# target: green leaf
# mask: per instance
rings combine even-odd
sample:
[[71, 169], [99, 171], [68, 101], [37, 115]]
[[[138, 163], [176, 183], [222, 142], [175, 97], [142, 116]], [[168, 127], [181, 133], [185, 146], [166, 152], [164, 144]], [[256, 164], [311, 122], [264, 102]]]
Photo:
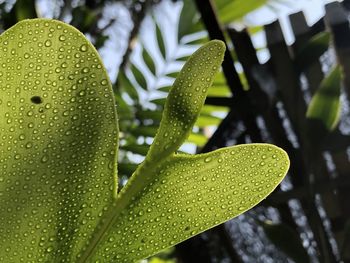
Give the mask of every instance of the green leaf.
[[221, 118], [216, 117], [208, 114], [201, 114], [198, 118], [195, 124], [195, 126], [200, 127], [215, 126], [216, 126], [221, 122]]
[[[200, 35], [196, 35], [196, 37], [192, 38], [191, 38], [185, 42], [183, 40], [184, 44], [189, 45], [196, 46], [206, 44], [204, 43], [208, 42], [208, 38], [205, 34], [204, 36]], [[193, 32], [196, 33], [198, 32]]]
[[228, 97], [232, 94], [230, 90], [226, 84], [224, 85], [215, 85], [215, 83], [214, 83], [212, 88], [209, 89], [208, 96], [215, 96], [224, 97]]
[[139, 96], [137, 91], [134, 86], [130, 81], [129, 79], [123, 71], [120, 71], [118, 75], [118, 79], [117, 81], [121, 89], [125, 91], [135, 102], [138, 102], [139, 100]]
[[194, 1], [190, 0], [184, 0], [183, 2], [183, 6], [181, 12], [178, 24], [178, 41], [179, 41], [186, 35], [190, 33], [192, 33], [191, 30], [192, 26], [199, 20], [199, 16], [197, 14], [197, 10]]
[[220, 149], [210, 153], [197, 155], [178, 155], [172, 156], [155, 168], [148, 167], [139, 175], [137, 170], [125, 188], [123, 188], [116, 205], [113, 211], [120, 211], [115, 214], [108, 233], [102, 237], [102, 242], [97, 248], [97, 253], [90, 258], [91, 262], [102, 261], [107, 259], [111, 262], [132, 262], [150, 256], [161, 250], [178, 243], [240, 214], [257, 204], [273, 191], [283, 178], [289, 167], [288, 157], [285, 152], [274, 146], [263, 144], [251, 144]]
[[116, 204], [107, 211], [101, 225], [97, 230], [95, 237], [82, 255], [79, 262], [93, 262], [106, 260], [122, 262], [132, 262], [154, 254], [159, 251], [180, 242], [244, 212], [263, 200], [282, 180], [289, 167], [288, 157], [284, 151], [274, 146], [265, 144], [244, 145], [226, 148], [205, 154], [192, 156], [174, 153], [189, 134], [203, 104], [206, 93], [223, 58], [224, 44], [219, 41], [211, 41], [194, 53], [181, 71], [172, 88], [166, 102], [161, 124], [144, 162], [140, 164], [119, 195]]
[[158, 131], [147, 157], [149, 161], [158, 161], [165, 158], [178, 149], [178, 148], [189, 135], [203, 105], [209, 88], [213, 81], [215, 73], [219, 70], [224, 55], [225, 45], [222, 41], [213, 40], [196, 51], [191, 57], [180, 72], [171, 89], [164, 107], [163, 116]]
[[14, 7], [15, 7], [16, 17], [18, 21], [25, 20], [23, 19], [36, 18], [37, 16], [37, 14], [35, 6], [35, 1], [33, 0], [17, 0]]
[[130, 144], [122, 146], [119, 148], [134, 153], [141, 155], [146, 156], [147, 153], [149, 148], [149, 145], [145, 144]]
[[158, 127], [154, 126], [139, 126], [130, 131], [133, 135], [137, 136], [154, 137], [156, 135]]
[[164, 106], [166, 99], [164, 98], [160, 98], [158, 99], [154, 99], [149, 102], [151, 102], [159, 106]]
[[253, 35], [261, 32], [264, 30], [264, 27], [260, 25], [256, 26], [251, 26], [247, 28], [249, 35]]
[[142, 56], [144, 61], [148, 68], [154, 76], [155, 74], [156, 76], [156, 67], [154, 63], [153, 59], [146, 49], [144, 48], [143, 47]]
[[340, 118], [340, 114], [341, 104], [340, 100], [341, 84], [341, 80], [342, 80], [340, 67], [336, 65], [330, 72], [323, 80], [320, 85], [320, 87], [314, 95], [308, 107], [306, 115], [308, 119], [313, 119], [321, 121], [326, 129], [330, 131], [334, 130], [338, 123]]
[[188, 60], [190, 56], [188, 55], [181, 55], [175, 58], [177, 62], [178, 61], [184, 61], [184, 62]]
[[94, 43], [95, 48], [98, 49], [102, 48], [105, 44], [108, 39], [109, 41], [109, 37], [108, 35], [98, 34], [96, 37], [96, 39]]
[[232, 0], [214, 0], [215, 4], [217, 9], [220, 10], [224, 8], [224, 7], [232, 2]]
[[166, 77], [175, 78], [178, 76], [179, 72], [177, 71], [173, 72], [170, 72], [166, 74]]
[[227, 113], [229, 110], [229, 108], [224, 106], [216, 106], [208, 105], [204, 105], [201, 112], [204, 113], [208, 114], [212, 114], [214, 112], [220, 112]]
[[194, 53], [181, 71], [170, 92], [157, 134], [145, 160], [136, 170], [117, 197], [116, 161], [118, 141], [117, 118], [111, 85], [104, 68], [95, 49], [79, 31], [61, 22], [43, 19], [20, 22], [0, 36], [2, 50], [0, 54], [4, 68], [0, 75], [1, 90], [0, 111], [0, 131], [2, 136], [0, 162], [1, 167], [0, 188], [0, 262], [20, 262], [29, 260], [33, 262], [131, 262], [153, 254], [166, 247], [170, 246], [242, 213], [262, 200], [277, 186], [287, 171], [289, 163], [286, 153], [275, 146], [260, 144], [224, 148], [207, 154], [194, 156], [173, 154], [189, 134], [204, 102], [206, 93], [223, 58], [224, 44], [219, 41], [211, 41]]
[[118, 166], [118, 174], [121, 175], [125, 175], [130, 176], [136, 169], [138, 165], [137, 164], [129, 163], [120, 163]]
[[167, 57], [166, 47], [164, 41], [163, 35], [159, 26], [155, 19], [154, 18], [155, 24], [156, 37], [157, 41], [159, 50], [163, 58], [166, 59]]
[[[168, 93], [170, 91], [171, 87], [172, 86], [166, 86], [158, 88], [158, 91], [160, 91]], [[153, 99], [152, 101], [154, 101]], [[165, 103], [165, 100], [164, 101]], [[163, 104], [164, 106], [164, 103]]]
[[131, 64], [130, 68], [134, 76], [136, 81], [142, 89], [147, 90], [147, 83], [146, 79], [141, 71], [133, 64]]
[[229, 23], [242, 18], [249, 13], [261, 7], [266, 4], [269, 0], [235, 0], [227, 3], [223, 5], [223, 7], [218, 10], [220, 20], [224, 23]]
[[266, 235], [271, 242], [288, 256], [296, 262], [302, 262], [307, 263], [311, 261], [305, 249], [302, 245], [300, 238], [297, 232], [292, 228], [285, 224], [274, 224], [268, 221], [263, 222], [258, 222], [263, 228]]
[[145, 119], [149, 119], [154, 120], [159, 122], [160, 121], [162, 117], [162, 113], [161, 111], [153, 110], [140, 110], [138, 111], [137, 112], [136, 117], [143, 120]]
[[95, 11], [84, 5], [80, 5], [72, 9], [72, 19], [70, 23], [84, 33], [89, 31], [90, 30], [94, 27], [94, 25], [98, 19], [98, 12]]
[[0, 54], [3, 67], [0, 76], [0, 132], [1, 136], [0, 149], [0, 262], [75, 262], [77, 256], [93, 233], [94, 228], [108, 205], [114, 202], [117, 193], [116, 162], [118, 139], [118, 131], [116, 111], [112, 90], [107, 74], [95, 49], [78, 30], [62, 22], [44, 19], [23, 20], [8, 30], [0, 36], [1, 50]]
[[205, 145], [208, 140], [208, 138], [201, 134], [191, 133], [187, 139], [188, 142], [193, 143], [198, 146], [201, 147]]
[[319, 61], [321, 55], [325, 53], [329, 48], [330, 40], [330, 33], [328, 32], [322, 32], [317, 34], [313, 37], [301, 48], [299, 52], [298, 51], [295, 58], [295, 62], [299, 71], [303, 71], [304, 70], [313, 64]]
[[220, 72], [215, 76], [213, 84], [214, 85], [222, 86], [227, 85], [227, 83], [225, 75], [222, 73], [224, 72]]

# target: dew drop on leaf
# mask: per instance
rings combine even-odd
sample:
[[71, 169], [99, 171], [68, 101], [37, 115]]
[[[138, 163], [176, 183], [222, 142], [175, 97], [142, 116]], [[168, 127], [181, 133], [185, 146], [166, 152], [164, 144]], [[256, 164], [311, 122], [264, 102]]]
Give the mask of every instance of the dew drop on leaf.
[[80, 46], [80, 51], [85, 52], [86, 52], [88, 48], [86, 44], [84, 44]]
[[48, 47], [49, 47], [53, 44], [52, 43], [50, 40], [46, 40], [45, 42], [45, 46]]
[[208, 163], [212, 161], [212, 157], [206, 157], [204, 160], [205, 163]]

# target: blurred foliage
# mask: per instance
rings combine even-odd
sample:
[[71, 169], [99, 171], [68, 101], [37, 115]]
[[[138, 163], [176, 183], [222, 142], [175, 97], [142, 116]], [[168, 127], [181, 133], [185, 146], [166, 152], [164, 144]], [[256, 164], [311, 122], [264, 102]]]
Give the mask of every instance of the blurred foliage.
[[297, 52], [295, 60], [298, 69], [301, 71], [309, 67], [313, 64], [319, 60], [320, 56], [324, 54], [329, 48], [330, 37], [331, 37], [329, 32], [323, 32], [319, 33], [314, 36]]
[[[313, 124], [308, 126], [309, 130], [310, 137], [314, 143], [318, 144], [323, 138], [321, 137], [325, 135], [320, 132], [322, 130], [326, 130], [329, 132], [333, 131], [339, 123], [340, 119], [341, 101], [340, 102], [341, 86], [341, 71], [339, 66], [335, 66], [330, 72], [324, 79], [321, 83], [319, 88], [314, 95], [308, 107], [306, 115], [309, 120], [313, 120]], [[318, 126], [315, 125], [315, 121], [319, 121], [323, 127], [320, 130]], [[315, 136], [316, 133], [319, 136]]]

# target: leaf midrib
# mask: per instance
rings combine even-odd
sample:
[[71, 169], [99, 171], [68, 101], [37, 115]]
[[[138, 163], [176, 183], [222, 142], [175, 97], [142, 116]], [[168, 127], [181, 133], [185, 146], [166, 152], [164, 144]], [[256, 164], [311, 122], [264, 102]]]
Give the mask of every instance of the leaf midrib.
[[94, 231], [93, 237], [88, 244], [87, 248], [82, 251], [82, 256], [78, 258], [77, 263], [85, 263], [89, 262], [89, 260], [95, 253], [98, 246], [108, 232], [108, 231], [112, 226], [115, 220], [129, 203], [133, 197], [137, 196], [138, 193], [154, 178], [150, 176], [156, 171], [158, 167], [171, 160], [174, 156], [174, 154], [161, 159], [149, 161], [148, 157], [147, 159], [138, 166], [136, 170], [131, 177], [125, 186], [113, 201], [107, 209], [107, 211]]

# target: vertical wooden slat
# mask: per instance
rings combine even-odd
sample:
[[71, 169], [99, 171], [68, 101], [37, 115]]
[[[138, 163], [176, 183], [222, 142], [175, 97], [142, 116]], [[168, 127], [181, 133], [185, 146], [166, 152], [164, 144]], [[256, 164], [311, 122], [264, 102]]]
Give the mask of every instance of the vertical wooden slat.
[[[312, 37], [312, 33], [311, 33], [307, 24], [303, 12], [297, 12], [299, 13], [291, 14], [290, 18], [292, 29], [295, 36], [295, 42], [293, 48], [294, 53], [297, 53], [299, 49], [303, 47], [308, 41]], [[318, 61], [306, 68], [304, 72], [311, 89], [312, 86], [313, 92], [318, 89], [321, 82], [324, 76], [323, 71], [322, 73], [321, 63]], [[329, 210], [330, 214], [328, 215], [333, 215], [335, 217], [340, 214], [337, 208], [337, 204], [336, 199], [333, 199], [334, 195], [330, 190], [329, 195], [329, 199], [326, 200], [333, 200], [329, 206]], [[324, 167], [323, 176], [317, 183], [322, 183], [326, 182], [330, 180], [326, 167]], [[321, 160], [324, 164], [325, 161], [322, 157]]]
[[304, 133], [305, 124], [303, 122], [306, 111], [306, 106], [303, 99], [303, 95], [300, 89], [298, 81], [297, 73], [295, 70], [287, 45], [285, 44], [280, 24], [277, 20], [265, 27], [266, 36], [268, 48], [270, 52], [271, 57], [270, 61], [274, 71], [274, 75], [279, 88], [279, 91], [292, 123], [294, 124], [294, 130], [297, 135], [300, 133]]
[[298, 74], [292, 60], [293, 54], [291, 49], [289, 49], [284, 40], [281, 28], [279, 22], [275, 21], [265, 27], [268, 48], [271, 56], [270, 60], [274, 73], [280, 96], [299, 142], [304, 163], [307, 164], [307, 174], [302, 174], [308, 189], [307, 204], [303, 208], [308, 218], [310, 227], [312, 230], [318, 246], [319, 258], [320, 262], [335, 262], [336, 259], [326, 233], [323, 226], [323, 222], [321, 218], [315, 202], [315, 193], [313, 187], [314, 183], [313, 176], [317, 177], [317, 182], [325, 179], [324, 172], [328, 170], [322, 160], [319, 167], [315, 164], [323, 158], [318, 154], [314, 155], [313, 150], [306, 137], [307, 132], [306, 127], [306, 104], [304, 100], [302, 91], [300, 87]]
[[[300, 12], [293, 14], [289, 17], [295, 38], [295, 43], [294, 41], [293, 48], [296, 55], [300, 50], [307, 42], [311, 38], [313, 34], [308, 26], [303, 12]], [[311, 94], [313, 94], [318, 88], [320, 83], [323, 78], [323, 75], [321, 63], [318, 61], [308, 67], [304, 72], [306, 77], [308, 81], [308, 87]]]
[[[290, 19], [293, 32], [295, 36], [295, 42], [293, 46], [293, 51], [296, 53], [307, 43], [312, 36], [312, 32], [310, 31], [305, 18], [303, 12], [290, 15]], [[332, 224], [332, 229], [338, 245], [339, 247], [340, 241], [339, 236], [336, 230], [339, 217], [341, 216], [340, 208], [338, 203], [338, 199], [333, 189], [325, 189], [321, 194], [323, 205], [328, 217]], [[316, 61], [308, 67], [304, 69], [305, 76], [306, 76], [309, 86], [310, 92], [313, 93], [318, 89], [321, 82], [323, 78], [323, 74], [321, 65], [320, 61]], [[318, 151], [314, 157], [318, 159], [320, 164], [317, 164], [316, 184], [331, 184], [331, 179], [329, 173], [326, 166], [326, 160], [322, 157], [322, 152]]]
[[[220, 140], [220, 136], [232, 128], [231, 124], [241, 119], [247, 128], [246, 133], [255, 141], [261, 141], [261, 136], [256, 124], [256, 116], [261, 114], [274, 141], [279, 145], [287, 149], [291, 156], [292, 163], [291, 174], [299, 177], [293, 179], [296, 186], [301, 185], [313, 194], [305, 196], [310, 202], [303, 206], [321, 251], [320, 262], [336, 262], [337, 258], [334, 255], [323, 228], [322, 222], [314, 202], [314, 191], [308, 179], [305, 186], [300, 178], [307, 178], [311, 174], [315, 176], [315, 185], [332, 184], [321, 151], [314, 153], [308, 144], [305, 115], [307, 107], [303, 97], [303, 93], [300, 87], [298, 71], [293, 63], [293, 57], [312, 35], [324, 29], [324, 23], [320, 21], [310, 29], [307, 25], [301, 12], [290, 17], [292, 27], [296, 36], [296, 41], [292, 49], [285, 44], [279, 23], [275, 22], [265, 27], [268, 45], [271, 56], [270, 62], [278, 88], [278, 93], [282, 101], [300, 144], [300, 148], [295, 149], [287, 138], [276, 107], [268, 107], [269, 101], [250, 70], [260, 66], [256, 57], [255, 51], [246, 32], [229, 32], [235, 46], [236, 52], [245, 72], [251, 89], [249, 93], [244, 92], [233, 63], [232, 55], [226, 52], [223, 69], [228, 84], [233, 93], [232, 101], [227, 100], [233, 110], [221, 124], [213, 137], [204, 149], [205, 152], [224, 144], [224, 140]], [[345, 85], [350, 95], [350, 33], [349, 26], [344, 19], [344, 10], [339, 9], [340, 3], [327, 5], [327, 16], [333, 32], [338, 57], [340, 62], [349, 74], [345, 77]], [[218, 21], [211, 0], [196, 0], [196, 3], [211, 38], [224, 40], [224, 33]], [[322, 191], [315, 188], [321, 194], [327, 214], [332, 219], [333, 229], [338, 229], [336, 224], [344, 225], [344, 221], [339, 215], [338, 203], [333, 190], [322, 187]], [[317, 89], [323, 76], [320, 63], [315, 63], [304, 72], [309, 84], [309, 88], [312, 94]], [[341, 176], [347, 175], [350, 170], [349, 163], [344, 152], [332, 155], [337, 171]], [[350, 218], [350, 207], [347, 203], [350, 198], [350, 194], [346, 192], [347, 187], [340, 187], [336, 190], [341, 200], [340, 205], [345, 218]], [[225, 230], [221, 227], [214, 230], [215, 235]], [[229, 239], [222, 242], [231, 248]], [[236, 256], [236, 252], [232, 250], [231, 260]], [[310, 162], [314, 165], [303, 167]], [[253, 112], [252, 109], [258, 109], [258, 112]], [[349, 262], [347, 257], [344, 262]]]
[[[256, 122], [255, 116], [253, 112], [251, 112], [250, 102], [245, 93], [242, 83], [241, 83], [237, 72], [235, 68], [233, 59], [228, 49], [227, 48], [222, 66], [227, 83], [233, 95], [233, 100], [232, 102], [235, 106], [237, 113], [242, 120], [252, 141], [257, 142], [261, 142], [262, 140], [260, 132]], [[201, 15], [204, 24], [211, 39], [218, 39], [223, 41], [226, 43], [223, 31], [217, 18], [212, 1], [208, 0], [196, 0], [195, 2], [198, 10]], [[229, 121], [233, 121], [232, 117], [236, 115], [231, 113], [227, 117], [224, 122], [221, 123], [212, 137], [204, 148], [204, 151], [209, 151], [216, 148], [217, 142], [216, 140], [222, 136], [226, 126], [229, 126]], [[235, 253], [231, 243], [229, 244], [227, 239], [222, 238], [221, 242], [230, 249], [226, 249], [233, 261], [239, 262], [240, 260], [239, 256]], [[178, 252], [184, 251], [183, 256], [187, 256], [184, 248], [187, 245], [191, 246], [191, 239], [178, 246]], [[207, 232], [214, 234], [225, 231], [223, 224]], [[198, 237], [193, 238], [198, 241]], [[190, 257], [186, 259], [190, 262]]]
[[291, 163], [290, 173], [296, 176], [291, 175], [294, 187], [298, 187], [303, 185], [302, 177], [297, 175], [305, 174], [304, 166], [301, 162], [302, 160], [296, 150], [288, 139], [287, 135], [282, 123], [284, 121], [280, 118], [276, 104], [276, 100], [274, 99], [270, 101], [267, 95], [263, 91], [259, 84], [255, 79], [253, 70], [257, 71], [262, 70], [263, 66], [259, 63], [256, 52], [249, 35], [246, 30], [239, 32], [234, 29], [228, 29], [228, 32], [235, 48], [236, 53], [245, 73], [249, 86], [252, 100], [257, 100], [256, 105], [260, 105], [259, 110], [266, 124], [269, 133], [275, 143], [287, 151], [291, 159]]
[[[290, 157], [291, 165], [289, 172], [294, 187], [302, 187], [302, 182], [300, 174], [304, 174], [303, 166], [297, 152], [288, 139], [282, 124], [283, 120], [279, 116], [275, 101], [269, 101], [269, 96], [263, 91], [259, 84], [255, 79], [253, 71], [261, 70], [263, 66], [259, 63], [256, 52], [250, 37], [246, 30], [240, 32], [235, 30], [236, 29], [228, 28], [228, 33], [234, 46], [238, 59], [242, 66], [249, 85], [249, 91], [251, 99], [256, 102], [253, 104], [257, 105], [259, 111], [266, 125], [268, 131], [274, 143], [285, 149]], [[297, 228], [297, 226], [294, 220], [287, 202], [285, 203], [281, 203], [276, 207], [281, 215], [282, 221], [286, 223], [292, 227]]]
[[[337, 56], [339, 62], [342, 66], [345, 73], [350, 72], [350, 63], [349, 59], [350, 55], [350, 39], [349, 37], [350, 33], [349, 22], [347, 18], [347, 14], [339, 2], [334, 2], [326, 5], [326, 14], [325, 19], [330, 28], [332, 33]], [[345, 90], [349, 96], [350, 94], [350, 74], [344, 74], [344, 78]]]
[[[339, 2], [334, 2], [326, 5], [326, 17], [325, 17], [327, 25], [330, 29], [334, 40], [334, 45], [336, 52], [338, 62], [341, 64], [344, 72], [344, 81], [345, 91], [348, 97], [350, 96], [350, 31], [348, 17], [346, 12]], [[350, 207], [349, 203], [350, 197], [350, 192], [345, 188], [339, 188], [337, 192], [339, 197], [343, 220], [339, 220], [339, 226], [344, 232], [346, 221], [350, 221]], [[341, 178], [342, 176], [349, 177], [350, 165], [346, 152], [333, 153], [333, 159], [336, 166], [336, 170]], [[345, 253], [342, 255], [344, 262], [350, 262], [350, 244], [347, 244], [347, 247], [343, 248]], [[340, 239], [344, 240], [346, 237], [343, 231]]]
[[[256, 123], [256, 118], [255, 114], [252, 110], [251, 103], [247, 95], [239, 78], [238, 74], [234, 65], [234, 61], [230, 52], [227, 47], [222, 65], [224, 76], [225, 74], [226, 81], [233, 95], [233, 104], [236, 106], [235, 109], [242, 120], [244, 124], [247, 129], [247, 131], [253, 142], [261, 142], [262, 138], [258, 127]], [[215, 11], [215, 7], [212, 0], [195, 0], [196, 5], [205, 26], [211, 39], [218, 39], [224, 42], [227, 46], [223, 31], [220, 24]], [[221, 135], [217, 133], [222, 129], [218, 129], [215, 134], [215, 138]], [[210, 138], [208, 144], [213, 144]]]
[[[213, 3], [209, 0], [195, 0], [197, 8], [200, 14], [201, 14], [202, 20], [208, 32], [210, 39], [218, 39], [223, 41], [226, 43], [225, 39], [224, 34], [218, 20]], [[228, 85], [234, 95], [238, 94], [239, 95], [244, 92], [242, 83], [240, 81], [239, 77], [235, 68], [233, 59], [228, 49], [227, 49], [225, 53], [224, 60], [222, 64], [224, 74], [227, 81]]]

